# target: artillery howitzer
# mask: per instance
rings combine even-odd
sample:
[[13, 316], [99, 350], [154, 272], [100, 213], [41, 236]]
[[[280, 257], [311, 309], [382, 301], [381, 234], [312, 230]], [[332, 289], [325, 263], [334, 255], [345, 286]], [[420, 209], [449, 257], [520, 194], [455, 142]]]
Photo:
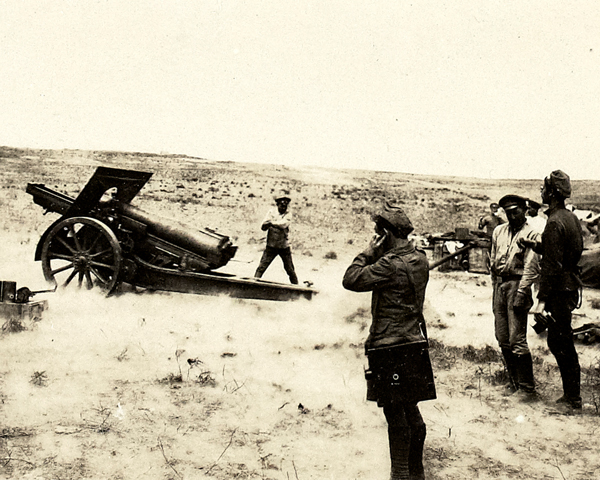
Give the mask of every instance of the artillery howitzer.
[[152, 290], [215, 295], [224, 294], [235, 297], [271, 300], [287, 300], [302, 297], [309, 299], [317, 292], [310, 288], [214, 272], [214, 270], [227, 264], [235, 255], [237, 248], [228, 237], [209, 228], [197, 229], [163, 218], [158, 218], [130, 204], [132, 200], [151, 177], [152, 173], [100, 167], [75, 199], [50, 189], [41, 184], [28, 184], [26, 191], [33, 196], [34, 202], [45, 209], [63, 215], [43, 233], [36, 249], [35, 259], [41, 261], [45, 279], [63, 287], [73, 286], [91, 288], [98, 287], [109, 293], [113, 292], [123, 283]]

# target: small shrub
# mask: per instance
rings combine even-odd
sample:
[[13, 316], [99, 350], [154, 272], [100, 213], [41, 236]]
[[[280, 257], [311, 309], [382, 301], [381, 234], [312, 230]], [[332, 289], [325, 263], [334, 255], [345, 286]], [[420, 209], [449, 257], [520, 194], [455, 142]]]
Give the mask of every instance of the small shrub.
[[207, 372], [203, 372], [198, 375], [195, 381], [202, 386], [215, 387], [216, 385], [216, 381], [215, 379], [209, 371], [205, 371]]
[[127, 352], [128, 354], [128, 349], [126, 346], [122, 352], [116, 357], [119, 362], [121, 362], [128, 359]]
[[368, 309], [360, 307], [353, 313], [345, 317], [346, 323], [357, 323], [361, 324], [370, 318], [370, 313]]
[[337, 259], [337, 255], [336, 252], [332, 251], [329, 252], [324, 255], [325, 260], [326, 259]]
[[29, 382], [36, 386], [42, 387], [47, 386], [47, 382], [48, 380], [45, 371], [40, 372], [36, 371], [37, 372], [34, 372]]
[[181, 383], [183, 382], [182, 375], [180, 374], [176, 374], [170, 373], [165, 377], [164, 377], [158, 381], [161, 384], [170, 384]]
[[441, 321], [441, 319], [439, 319], [435, 322], [430, 322], [429, 324], [430, 328], [433, 328], [443, 330], [449, 328], [448, 325]]
[[476, 348], [471, 345], [464, 347], [447, 346], [435, 339], [429, 338], [429, 349], [432, 360], [439, 368], [444, 369], [450, 368], [456, 363], [459, 358], [469, 362], [478, 364], [495, 363], [501, 362], [500, 355], [496, 349], [488, 345], [482, 348]]
[[496, 349], [488, 345], [483, 348], [477, 349], [470, 345], [464, 348], [463, 357], [466, 360], [476, 363], [486, 363], [495, 362], [500, 360], [500, 356]]
[[27, 330], [27, 328], [20, 319], [10, 318], [3, 324], [2, 328], [2, 332], [7, 333], [16, 333], [21, 332]]
[[86, 427], [99, 433], [105, 434], [111, 431], [112, 426], [111, 412], [110, 408], [104, 407], [100, 404], [99, 408], [92, 409], [93, 415], [92, 413], [91, 418], [85, 419], [84, 417], [85, 425]]

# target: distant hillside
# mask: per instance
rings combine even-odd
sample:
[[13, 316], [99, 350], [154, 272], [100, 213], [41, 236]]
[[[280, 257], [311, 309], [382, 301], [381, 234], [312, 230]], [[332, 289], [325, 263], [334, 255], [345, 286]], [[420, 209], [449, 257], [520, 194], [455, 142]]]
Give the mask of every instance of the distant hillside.
[[[336, 244], [365, 241], [372, 235], [370, 212], [382, 197], [403, 206], [420, 234], [447, 232], [461, 226], [476, 230], [479, 217], [487, 211], [490, 202], [499, 200], [506, 193], [517, 193], [538, 200], [541, 180], [497, 180], [433, 176], [345, 169], [328, 169], [214, 161], [182, 155], [162, 155], [142, 153], [66, 150], [41, 150], [0, 147], [1, 187], [11, 192], [25, 204], [31, 203], [31, 198], [24, 193], [27, 182], [41, 183], [75, 197], [99, 165], [153, 172], [153, 176], [133, 202], [151, 212], [206, 226], [218, 227], [222, 231], [237, 238], [239, 243], [257, 243], [262, 236], [258, 224], [272, 201], [272, 194], [283, 187], [291, 192], [296, 220], [294, 231], [295, 248], [308, 252], [315, 249], [334, 249]], [[599, 204], [600, 181], [575, 181], [572, 201], [576, 206], [579, 199], [588, 207]], [[40, 211], [33, 210], [30, 214], [37, 216]]]

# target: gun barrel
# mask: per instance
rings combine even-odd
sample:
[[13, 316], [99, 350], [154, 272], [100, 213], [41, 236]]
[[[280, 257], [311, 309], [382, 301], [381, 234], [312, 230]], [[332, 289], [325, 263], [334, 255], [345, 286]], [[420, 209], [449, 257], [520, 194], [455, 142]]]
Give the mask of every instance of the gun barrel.
[[196, 254], [206, 258], [213, 268], [217, 268], [226, 264], [234, 255], [237, 249], [231, 242], [229, 237], [206, 228], [202, 229], [193, 228], [188, 225], [169, 219], [150, 214], [139, 208], [127, 203], [113, 202], [113, 205], [120, 214], [144, 225], [147, 233]]
[[69, 209], [75, 200], [68, 196], [55, 191], [42, 184], [36, 184], [28, 183], [26, 189], [27, 193], [33, 196], [34, 203], [41, 206], [46, 210], [64, 215]]
[[440, 265], [449, 261], [453, 258], [467, 251], [473, 247], [475, 245], [471, 244], [470, 244], [458, 249], [453, 253], [446, 256], [436, 261], [435, 261], [429, 265], [429, 270], [432, 270]]

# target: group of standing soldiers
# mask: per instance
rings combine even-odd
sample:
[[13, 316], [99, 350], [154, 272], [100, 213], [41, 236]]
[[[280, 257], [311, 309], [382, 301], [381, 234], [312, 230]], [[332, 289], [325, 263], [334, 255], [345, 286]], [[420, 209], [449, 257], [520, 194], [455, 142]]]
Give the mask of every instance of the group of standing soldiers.
[[[543, 231], [527, 220], [528, 200], [518, 195], [507, 195], [498, 202], [506, 213], [509, 222], [492, 225], [492, 246], [490, 256], [496, 337], [500, 345], [510, 379], [508, 391], [529, 402], [538, 398], [535, 387], [532, 357], [527, 345], [527, 315], [531, 311], [548, 330], [548, 347], [556, 359], [561, 375], [564, 394], [556, 401], [571, 410], [582, 409], [579, 360], [573, 342], [571, 323], [572, 311], [579, 305], [581, 285], [577, 266], [583, 247], [581, 227], [576, 217], [565, 208], [565, 199], [571, 196], [570, 178], [563, 172], [558, 169], [545, 178], [541, 191], [541, 202], [548, 206], [546, 223]], [[372, 322], [365, 346], [369, 367], [365, 374], [367, 385], [367, 400], [376, 401], [382, 408], [387, 421], [391, 466], [391, 480], [424, 480], [423, 455], [426, 427], [418, 407], [418, 402], [437, 398], [428, 351], [427, 333], [423, 311], [425, 291], [429, 276], [429, 264], [424, 253], [416, 249], [408, 239], [412, 224], [401, 208], [386, 203], [373, 217], [376, 234], [366, 249], [355, 258], [344, 275], [343, 287], [356, 292], [372, 291]], [[533, 285], [537, 285], [537, 304], [533, 297]]]
[[[558, 169], [545, 178], [541, 191], [542, 202], [549, 207], [546, 211], [547, 219], [545, 227], [541, 233], [526, 219], [527, 199], [516, 195], [507, 195], [498, 202], [507, 215], [508, 223], [498, 226], [493, 230], [490, 264], [493, 287], [493, 309], [495, 320], [495, 333], [504, 358], [509, 376], [508, 394], [513, 394], [525, 401], [535, 401], [539, 399], [535, 387], [531, 355], [527, 342], [527, 317], [531, 310], [536, 320], [536, 331], [539, 333], [547, 328], [547, 344], [558, 365], [562, 380], [563, 394], [556, 402], [576, 411], [583, 407], [580, 392], [580, 365], [574, 344], [571, 323], [573, 310], [579, 306], [581, 299], [581, 283], [578, 266], [583, 249], [583, 240], [581, 226], [576, 216], [565, 207], [565, 199], [571, 196], [570, 178]], [[537, 285], [537, 304], [533, 298], [532, 285]]]

